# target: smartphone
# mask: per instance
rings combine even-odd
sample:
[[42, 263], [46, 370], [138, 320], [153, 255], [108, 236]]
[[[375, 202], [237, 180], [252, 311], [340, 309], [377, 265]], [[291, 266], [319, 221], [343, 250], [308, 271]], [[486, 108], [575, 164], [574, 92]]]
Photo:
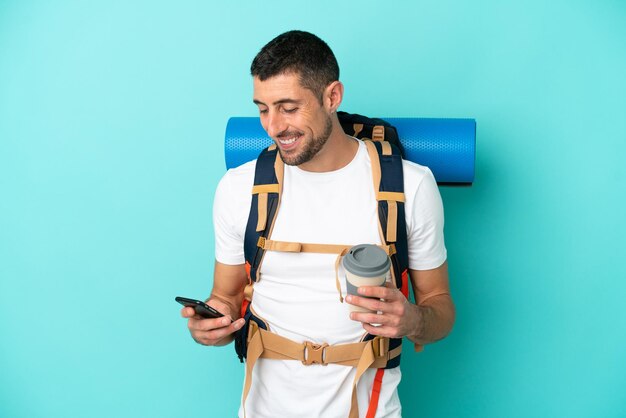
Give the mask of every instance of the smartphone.
[[201, 301], [193, 299], [177, 296], [175, 300], [182, 305], [194, 308], [195, 312], [199, 315], [205, 318], [216, 318], [223, 317], [224, 315], [212, 307]]

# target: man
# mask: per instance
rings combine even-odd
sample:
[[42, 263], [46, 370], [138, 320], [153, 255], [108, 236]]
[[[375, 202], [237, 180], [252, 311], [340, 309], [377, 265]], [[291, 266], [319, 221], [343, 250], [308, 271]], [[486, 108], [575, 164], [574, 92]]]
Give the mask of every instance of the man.
[[[280, 207], [271, 234], [272, 240], [332, 244], [381, 244], [376, 201], [372, 184], [372, 165], [364, 143], [344, 134], [336, 113], [344, 94], [336, 60], [330, 48], [320, 39], [310, 33], [291, 31], [278, 36], [258, 52], [251, 66], [254, 86], [253, 102], [258, 106], [262, 125], [277, 146], [284, 165], [284, 178]], [[409, 255], [409, 274], [418, 304], [411, 304], [395, 286], [359, 288], [359, 295], [373, 297], [347, 296], [344, 302], [373, 310], [377, 313], [350, 312], [346, 303], [341, 303], [335, 284], [336, 254], [266, 252], [260, 271], [262, 278], [254, 284], [253, 308], [256, 315], [266, 321], [271, 332], [296, 342], [312, 341], [332, 346], [359, 342], [365, 333], [387, 337], [406, 337], [419, 347], [443, 338], [451, 330], [454, 320], [454, 308], [449, 292], [446, 253], [443, 237], [443, 209], [435, 180], [427, 168], [403, 160], [405, 202]], [[232, 342], [234, 333], [245, 324], [239, 312], [248, 279], [244, 262], [243, 240], [250, 207], [256, 160], [227, 172], [217, 188], [214, 206], [216, 257], [213, 288], [208, 304], [228, 316], [220, 319], [201, 319], [190, 307], [182, 310], [194, 340], [203, 345], [223, 345]], [[339, 364], [305, 365], [298, 361], [260, 358], [252, 370], [250, 391], [239, 412], [239, 416], [260, 417], [345, 417], [356, 412], [350, 406], [355, 368]], [[367, 369], [358, 382], [355, 392], [360, 416], [398, 417], [402, 412], [396, 389], [401, 376], [399, 367], [386, 369], [376, 408], [369, 405], [377, 369]]]

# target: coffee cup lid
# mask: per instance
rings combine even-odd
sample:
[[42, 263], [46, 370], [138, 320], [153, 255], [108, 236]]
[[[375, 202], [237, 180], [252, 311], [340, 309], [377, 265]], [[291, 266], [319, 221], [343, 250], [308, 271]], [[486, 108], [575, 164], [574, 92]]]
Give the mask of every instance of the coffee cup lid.
[[361, 244], [351, 248], [348, 253], [343, 259], [343, 265], [346, 271], [358, 276], [365, 277], [375, 277], [385, 275], [390, 268], [391, 262], [385, 251], [376, 245], [366, 244]]

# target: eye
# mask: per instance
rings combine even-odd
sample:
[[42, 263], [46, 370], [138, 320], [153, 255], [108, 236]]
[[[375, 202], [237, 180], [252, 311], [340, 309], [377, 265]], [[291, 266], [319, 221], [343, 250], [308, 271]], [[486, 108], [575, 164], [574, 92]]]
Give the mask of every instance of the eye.
[[267, 109], [259, 109], [259, 113], [261, 114], [265, 114], [269, 112], [268, 111]]
[[296, 108], [283, 108], [283, 110], [284, 112], [289, 114], [294, 113], [298, 110], [298, 107], [294, 107]]

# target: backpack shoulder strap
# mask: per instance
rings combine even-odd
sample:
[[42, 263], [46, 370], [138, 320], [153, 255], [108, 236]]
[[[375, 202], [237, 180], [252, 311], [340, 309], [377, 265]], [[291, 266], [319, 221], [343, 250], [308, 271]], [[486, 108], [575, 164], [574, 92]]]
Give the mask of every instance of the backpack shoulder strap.
[[[404, 204], [405, 202], [402, 159], [399, 149], [388, 142], [381, 142], [365, 141], [372, 166], [372, 174], [378, 207], [379, 229], [383, 242], [394, 249], [390, 253], [393, 280], [402, 293], [408, 298], [408, 247]], [[402, 338], [391, 338], [389, 344], [391, 350], [401, 346]], [[389, 360], [385, 369], [396, 367], [400, 364], [400, 356]], [[373, 335], [367, 334], [363, 340], [374, 339]]]
[[380, 232], [385, 244], [389, 245], [394, 244], [396, 251], [391, 260], [397, 263], [396, 280], [399, 288], [401, 288], [400, 277], [408, 267], [408, 250], [404, 202], [405, 204], [402, 158], [398, 149], [388, 142], [381, 142], [365, 141], [371, 161], [374, 186], [378, 203]]
[[246, 266], [250, 280], [255, 282], [259, 279], [258, 272], [265, 250], [257, 244], [263, 239], [267, 239], [271, 233], [272, 227], [278, 211], [282, 189], [284, 166], [275, 144], [271, 146], [261, 152], [256, 163], [254, 183], [252, 190], [252, 201], [244, 238], [244, 251]]

